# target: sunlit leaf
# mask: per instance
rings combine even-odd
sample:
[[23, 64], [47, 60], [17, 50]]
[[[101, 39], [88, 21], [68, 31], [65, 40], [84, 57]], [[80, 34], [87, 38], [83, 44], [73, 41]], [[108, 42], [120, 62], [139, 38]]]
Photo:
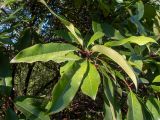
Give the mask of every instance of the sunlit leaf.
[[160, 75], [156, 76], [154, 80], [153, 79], [152, 83], [156, 82], [154, 83], [159, 82], [160, 82]]
[[129, 42], [130, 43], [134, 43], [140, 45], [144, 45], [148, 43], [157, 43], [155, 40], [149, 37], [141, 36], [131, 36], [131, 37], [124, 39], [116, 41], [113, 41], [105, 43], [105, 46], [118, 46], [123, 45]]
[[52, 60], [56, 62], [62, 62], [70, 60], [74, 60], [78, 58], [76, 55], [70, 54], [69, 54], [70, 52], [78, 50], [79, 49], [69, 44], [61, 43], [49, 43], [47, 44], [38, 44], [31, 47], [27, 48], [23, 50], [18, 54], [11, 60], [11, 63], [18, 63], [22, 62], [31, 63], [38, 61], [42, 61], [46, 62], [47, 61]]
[[128, 109], [127, 120], [144, 120], [142, 107], [140, 103], [135, 94], [131, 91], [128, 96], [128, 106], [129, 108]]
[[95, 40], [102, 38], [105, 34], [101, 32], [96, 32], [90, 39], [87, 46], [91, 45]]
[[82, 92], [87, 95], [89, 96], [94, 100], [95, 100], [98, 90], [98, 89], [100, 82], [100, 76], [95, 66], [89, 62], [88, 61], [87, 73], [86, 71], [86, 76], [83, 81], [81, 88]]
[[127, 62], [119, 53], [112, 49], [108, 47], [106, 47], [103, 45], [96, 45], [92, 47], [93, 52], [98, 52], [105, 55], [111, 59], [115, 62], [120, 66], [122, 67], [122, 68], [128, 75], [132, 80], [136, 87], [137, 89], [137, 79], [134, 72], [130, 66], [129, 66]]
[[156, 100], [158, 99], [150, 98], [151, 99], [147, 100], [146, 105], [148, 109], [152, 114], [154, 118], [154, 120], [159, 120], [160, 118], [160, 101]]
[[156, 76], [152, 82], [151, 88], [152, 87], [154, 91], [159, 92], [160, 92], [160, 75]]
[[123, 3], [123, 0], [116, 0], [117, 3]]

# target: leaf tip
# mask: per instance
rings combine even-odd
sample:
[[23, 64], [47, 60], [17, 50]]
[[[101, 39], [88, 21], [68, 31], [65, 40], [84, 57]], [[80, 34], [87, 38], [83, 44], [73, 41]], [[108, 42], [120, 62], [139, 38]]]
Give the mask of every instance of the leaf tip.
[[16, 63], [16, 61], [14, 57], [10, 62], [11, 63]]

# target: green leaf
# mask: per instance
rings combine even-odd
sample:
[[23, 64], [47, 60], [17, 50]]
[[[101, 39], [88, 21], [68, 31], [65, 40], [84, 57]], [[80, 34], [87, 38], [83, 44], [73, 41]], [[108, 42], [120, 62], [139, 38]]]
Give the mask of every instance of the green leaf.
[[88, 61], [87, 73], [86, 71], [86, 76], [83, 81], [81, 88], [82, 92], [87, 95], [89, 96], [94, 100], [95, 100], [98, 90], [98, 88], [100, 84], [100, 76], [95, 66], [89, 62]]
[[160, 118], [160, 101], [154, 98], [149, 98], [151, 99], [147, 100], [146, 105], [149, 111], [152, 113], [154, 120], [159, 120]]
[[79, 44], [83, 46], [83, 41], [81, 37], [80, 36], [79, 32], [78, 31], [77, 33], [78, 29], [74, 27], [74, 25], [62, 17], [58, 15], [53, 11], [51, 10], [44, 0], [40, 0], [38, 1], [45, 5], [52, 14], [63, 23], [66, 27], [71, 33], [75, 38], [75, 39]]
[[127, 120], [144, 120], [142, 107], [140, 103], [135, 95], [131, 90], [128, 96], [128, 108], [129, 106], [127, 116]]
[[105, 66], [101, 66], [99, 67], [102, 74], [103, 82], [104, 95], [105, 109], [105, 118], [108, 120], [108, 119], [111, 120], [120, 120], [121, 118], [121, 112], [119, 108], [119, 106], [116, 102], [115, 91], [116, 90], [115, 83], [113, 82], [114, 80], [109, 77], [107, 70], [106, 72], [106, 68]]
[[62, 75], [59, 81], [58, 82], [55, 86], [52, 92], [52, 101], [49, 102], [46, 108], [47, 108], [49, 113], [56, 113], [62, 110], [68, 106], [69, 104], [73, 99], [75, 95], [78, 90], [81, 83], [85, 76], [85, 74], [87, 67], [87, 63], [86, 61], [80, 62], [82, 61], [77, 61], [73, 62], [68, 62], [62, 69], [64, 70], [60, 70]]
[[58, 37], [61, 37], [67, 41], [72, 42], [74, 41], [74, 37], [72, 36], [71, 32], [69, 32], [66, 30], [60, 29], [62, 30], [55, 30], [54, 34], [55, 33]]
[[131, 23], [132, 21], [133, 25], [134, 23], [137, 29], [137, 31], [138, 33], [146, 35], [146, 33], [145, 29], [141, 23], [140, 21], [144, 14], [144, 5], [142, 1], [138, 1], [137, 3], [136, 1], [136, 15], [130, 17]]
[[121, 66], [121, 67], [128, 75], [132, 80], [135, 85], [136, 89], [137, 87], [137, 79], [134, 72], [130, 66], [129, 66], [127, 62], [119, 53], [112, 49], [108, 47], [106, 47], [103, 45], [96, 45], [92, 47], [93, 52], [98, 52], [105, 55], [111, 59], [115, 62], [120, 66]]
[[123, 0], [116, 0], [117, 3], [123, 3]]
[[160, 75], [156, 76], [152, 82], [153, 83], [160, 82]]
[[104, 113], [105, 117], [104, 115], [104, 120], [116, 120], [115, 115], [113, 119], [113, 117], [111, 109], [113, 109], [110, 105], [108, 100], [105, 100], [104, 106], [105, 108]]
[[106, 42], [105, 45], [106, 46], [118, 46], [123, 45], [129, 42], [130, 43], [134, 43], [140, 45], [144, 45], [148, 43], [157, 43], [155, 40], [149, 37], [141, 36], [131, 36], [131, 37], [117, 41]]
[[43, 112], [43, 110], [41, 108], [37, 107], [34, 105], [34, 101], [36, 101], [36, 99], [32, 98], [18, 97], [20, 98], [16, 98], [14, 102], [15, 105], [17, 109], [23, 113], [26, 117], [27, 119], [32, 120], [50, 120], [49, 116]]
[[4, 4], [7, 5], [15, 3], [17, 1], [21, 1], [19, 0], [4, 0]]
[[8, 108], [6, 112], [6, 120], [18, 120], [18, 118], [15, 112], [10, 108]]
[[23, 50], [14, 57], [11, 61], [11, 63], [18, 63], [22, 62], [31, 63], [38, 61], [42, 61], [46, 62], [47, 61], [52, 60], [56, 62], [62, 62], [70, 60], [74, 60], [78, 58], [78, 56], [69, 54], [70, 52], [78, 50], [79, 49], [69, 44], [61, 43], [49, 43], [47, 44], [38, 44], [31, 47], [27, 48]]
[[143, 17], [144, 13], [144, 5], [142, 1], [138, 1], [137, 3], [136, 1], [137, 13], [135, 16], [137, 20], [139, 20]]
[[[101, 69], [103, 76], [103, 82], [104, 94], [106, 98], [104, 99], [105, 101], [105, 118], [111, 119], [112, 120], [116, 120], [116, 111], [114, 101], [114, 84], [109, 77], [103, 68], [101, 68]], [[106, 116], [111, 116], [111, 118], [109, 117]]]
[[10, 22], [14, 21], [17, 17], [13, 15], [8, 16], [5, 20], [4, 18], [0, 23], [1, 24], [8, 22]]
[[160, 92], [160, 86], [155, 85], [151, 85], [152, 89], [156, 92]]
[[102, 38], [105, 34], [103, 32], [99, 32], [99, 31], [95, 33], [91, 38], [88, 43], [87, 47], [92, 44], [95, 40]]
[[0, 78], [0, 95], [6, 95], [10, 96], [10, 94], [12, 87], [12, 77], [8, 77], [10, 76], [6, 77]]
[[16, 44], [15, 45], [16, 49], [18, 49], [20, 51], [26, 48], [31, 46], [33, 43], [33, 39], [32, 41], [33, 34], [31, 30], [31, 28], [25, 28], [27, 29], [23, 29], [25, 30], [21, 32], [21, 34], [20, 38]]
[[118, 39], [116, 40], [123, 39], [124, 38], [119, 31], [120, 30], [118, 30], [114, 28], [110, 25], [106, 23], [101, 23], [94, 21], [92, 21], [92, 28], [95, 34], [97, 32], [101, 32], [105, 33], [105, 36], [112, 39]]
[[154, 91], [159, 92], [160, 92], [160, 75], [159, 75], [157, 76], [156, 76], [152, 82], [151, 87], [152, 87]]
[[9, 60], [9, 56], [2, 53], [0, 53], [1, 58], [0, 61], [0, 95], [6, 95], [10, 96], [10, 94], [12, 87], [12, 80], [10, 67]]
[[13, 42], [12, 42], [10, 37], [8, 35], [2, 34], [0, 36], [0, 44], [9, 44], [13, 45]]
[[110, 6], [103, 1], [104, 0], [99, 0], [99, 6], [101, 10], [102, 10], [105, 17], [107, 17], [109, 15], [110, 11]]
[[100, 23], [96, 22], [97, 21], [92, 21], [92, 29], [94, 33], [98, 32], [98, 31], [102, 32], [103, 30]]

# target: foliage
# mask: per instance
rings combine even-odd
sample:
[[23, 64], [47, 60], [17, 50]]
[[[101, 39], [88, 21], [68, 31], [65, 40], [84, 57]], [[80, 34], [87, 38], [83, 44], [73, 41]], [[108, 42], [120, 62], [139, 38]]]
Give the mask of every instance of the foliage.
[[[1, 110], [0, 115], [6, 119], [13, 119], [48, 120], [58, 113], [62, 111], [70, 105], [74, 98], [80, 90], [85, 95], [94, 100], [98, 99], [98, 91], [103, 97], [103, 103], [104, 109], [103, 114], [103, 118], [107, 120], [135, 120], [139, 119], [144, 120], [156, 120], [160, 119], [160, 68], [160, 52], [159, 48], [160, 32], [160, 3], [152, 0], [110, 0], [106, 1], [102, 0], [65, 0], [61, 1], [29, 0], [25, 1], [7, 0], [3, 0], [0, 4], [1, 5], [0, 18], [0, 68], [0, 102]], [[54, 66], [54, 79], [48, 82], [43, 79], [45, 75], [50, 77], [50, 74], [42, 74], [47, 71], [42, 69], [42, 65], [49, 67]], [[31, 94], [41, 83], [45, 84], [35, 94]], [[22, 84], [18, 84], [21, 90], [16, 89], [16, 83], [18, 79], [23, 80]], [[19, 69], [28, 69], [27, 73], [23, 72], [22, 78], [20, 78]], [[37, 84], [35, 79], [31, 80], [33, 74], [41, 80]], [[46, 87], [51, 84], [49, 88]], [[39, 65], [41, 68], [39, 71]], [[47, 88], [46, 92], [43, 92]], [[49, 65], [47, 66], [47, 61]]]

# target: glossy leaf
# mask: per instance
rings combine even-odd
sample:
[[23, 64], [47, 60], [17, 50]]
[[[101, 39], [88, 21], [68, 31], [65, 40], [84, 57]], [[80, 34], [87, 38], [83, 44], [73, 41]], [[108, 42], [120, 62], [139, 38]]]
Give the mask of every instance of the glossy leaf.
[[105, 46], [118, 46], [123, 45], [129, 42], [130, 43], [134, 43], [140, 45], [144, 45], [148, 43], [155, 43], [157, 42], [153, 39], [149, 37], [141, 36], [131, 36], [131, 37], [117, 41], [113, 41], [105, 43]]
[[27, 119], [32, 120], [50, 120], [49, 116], [44, 112], [43, 111], [43, 110], [38, 107], [37, 108], [34, 104], [34, 100], [36, 99], [32, 98], [18, 97], [20, 98], [15, 99], [14, 103], [17, 109], [23, 113], [26, 117]]
[[91, 45], [95, 40], [102, 38], [105, 34], [102, 32], [96, 32], [90, 39], [87, 46]]
[[140, 103], [135, 94], [131, 91], [128, 96], [128, 108], [129, 106], [127, 116], [127, 120], [144, 120], [142, 107]]
[[46, 108], [47, 108], [49, 113], [56, 113], [62, 110], [68, 106], [69, 104], [73, 99], [78, 90], [81, 83], [85, 76], [85, 74], [87, 67], [87, 62], [85, 61], [81, 61], [83, 62], [77, 61], [79, 62], [68, 62], [63, 68], [63, 70], [61, 70], [61, 75], [62, 75], [60, 79], [56, 85], [55, 86], [52, 92], [52, 101], [49, 102]]
[[11, 63], [18, 63], [22, 62], [31, 63], [38, 61], [42, 61], [46, 62], [50, 60], [52, 60], [56, 62], [61, 62], [70, 60], [74, 60], [78, 58], [76, 55], [73, 55], [69, 54], [70, 52], [78, 50], [79, 49], [69, 44], [59, 43], [49, 43], [47, 44], [38, 44], [31, 47], [27, 48], [23, 50], [11, 60]]
[[127, 62], [119, 53], [112, 49], [108, 47], [106, 47], [102, 45], [96, 45], [92, 47], [93, 52], [98, 52], [105, 55], [111, 59], [115, 62], [120, 66], [122, 67], [122, 68], [128, 75], [132, 80], [136, 87], [137, 89], [137, 79], [134, 72], [130, 66], [129, 66]]
[[43, 4], [44, 4], [53, 15], [62, 22], [71, 33], [75, 38], [75, 41], [76, 39], [78, 43], [83, 46], [83, 41], [81, 37], [80, 38], [79, 34], [77, 34], [78, 29], [74, 27], [74, 25], [62, 17], [58, 15], [53, 11], [51, 10], [44, 0], [38, 0]]
[[94, 100], [95, 100], [98, 90], [98, 88], [100, 84], [100, 76], [96, 68], [92, 63], [88, 62], [87, 72], [86, 73], [86, 77], [85, 77], [81, 86], [81, 89], [83, 93], [89, 96]]

